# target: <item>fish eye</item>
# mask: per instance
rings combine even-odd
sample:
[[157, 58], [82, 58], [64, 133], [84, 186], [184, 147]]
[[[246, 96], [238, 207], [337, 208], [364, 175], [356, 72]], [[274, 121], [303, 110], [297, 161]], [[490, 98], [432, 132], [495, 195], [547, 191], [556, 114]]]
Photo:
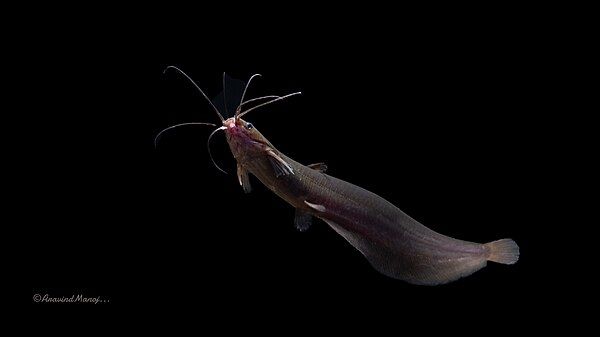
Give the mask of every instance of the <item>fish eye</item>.
[[253, 129], [253, 127], [252, 123], [248, 123], [244, 126], [249, 130]]

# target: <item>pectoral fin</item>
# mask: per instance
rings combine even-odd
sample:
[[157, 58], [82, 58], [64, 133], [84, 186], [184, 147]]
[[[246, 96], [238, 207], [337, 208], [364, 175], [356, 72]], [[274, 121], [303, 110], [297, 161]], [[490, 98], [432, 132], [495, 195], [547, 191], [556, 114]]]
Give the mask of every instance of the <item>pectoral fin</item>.
[[314, 163], [306, 166], [308, 167], [323, 173], [324, 172], [327, 170], [327, 165], [324, 163]]
[[298, 209], [296, 209], [294, 221], [295, 226], [298, 231], [303, 232], [305, 231], [311, 226], [312, 222], [312, 216], [308, 213], [302, 210]]
[[279, 177], [283, 175], [294, 174], [292, 167], [277, 154], [272, 150], [268, 148], [267, 152], [269, 160], [275, 172], [276, 177]]
[[237, 174], [239, 182], [245, 193], [250, 193], [251, 191], [251, 184], [250, 186], [248, 171], [243, 168], [239, 163], [237, 166]]

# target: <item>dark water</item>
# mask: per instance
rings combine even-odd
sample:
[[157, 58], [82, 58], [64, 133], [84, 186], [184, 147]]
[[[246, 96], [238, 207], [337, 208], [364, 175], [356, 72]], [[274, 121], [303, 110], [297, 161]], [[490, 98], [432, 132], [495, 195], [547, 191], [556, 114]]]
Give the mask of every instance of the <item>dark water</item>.
[[[539, 289], [541, 253], [535, 249], [536, 234], [543, 229], [535, 199], [542, 183], [537, 162], [542, 150], [537, 132], [543, 123], [543, 112], [534, 108], [541, 95], [539, 54], [526, 21], [514, 16], [513, 24], [500, 27], [501, 17], [482, 20], [461, 14], [396, 18], [385, 14], [376, 24], [310, 12], [314, 20], [274, 18], [273, 26], [257, 26], [245, 31], [244, 19], [229, 32], [216, 33], [219, 21], [206, 21], [207, 14], [198, 14], [198, 26], [184, 24], [167, 13], [160, 19], [121, 17], [111, 29], [102, 29], [102, 19], [86, 24], [84, 19], [40, 33], [31, 45], [24, 70], [36, 83], [28, 86], [21, 116], [32, 122], [18, 139], [24, 180], [16, 199], [25, 201], [14, 225], [25, 229], [28, 296], [48, 294], [52, 297], [101, 297], [105, 309], [144, 312], [151, 318], [176, 309], [192, 315], [199, 326], [212, 326], [214, 317], [236, 319], [258, 316], [254, 322], [282, 319], [301, 322], [328, 317], [340, 322], [378, 322], [376, 326], [410, 324], [412, 317], [449, 317], [461, 327], [475, 321], [512, 322], [523, 318], [546, 298]], [[222, 90], [222, 72], [245, 82], [254, 72], [263, 74], [248, 91], [248, 98], [302, 91], [303, 95], [254, 111], [246, 116], [278, 149], [302, 163], [327, 162], [329, 173], [381, 195], [430, 228], [456, 238], [482, 243], [510, 236], [521, 246], [521, 260], [514, 266], [492, 265], [459, 282], [432, 288], [414, 286], [379, 275], [357, 251], [319, 220], [304, 234], [293, 227], [293, 210], [252, 178], [253, 192], [244, 196], [235, 176], [235, 165], [222, 136], [216, 136], [212, 148], [215, 160], [231, 174], [224, 175], [211, 166], [205, 144], [211, 127], [184, 127], [165, 135], [155, 150], [152, 137], [171, 124], [196, 121], [219, 123], [210, 106], [188, 81], [174, 72], [162, 73], [168, 64], [182, 68], [213, 98]], [[86, 32], [82, 37], [69, 34], [77, 27]], [[37, 310], [44, 310], [44, 304], [31, 304]]]

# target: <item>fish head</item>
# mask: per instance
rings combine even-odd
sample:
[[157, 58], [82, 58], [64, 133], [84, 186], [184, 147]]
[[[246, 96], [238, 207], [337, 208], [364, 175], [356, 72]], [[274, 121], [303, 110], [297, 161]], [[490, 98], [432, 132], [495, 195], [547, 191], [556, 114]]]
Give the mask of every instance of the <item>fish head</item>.
[[225, 120], [223, 124], [225, 135], [231, 151], [235, 158], [239, 159], [247, 157], [255, 157], [265, 153], [266, 148], [273, 147], [264, 136], [255, 128], [253, 124], [238, 117], [232, 117]]

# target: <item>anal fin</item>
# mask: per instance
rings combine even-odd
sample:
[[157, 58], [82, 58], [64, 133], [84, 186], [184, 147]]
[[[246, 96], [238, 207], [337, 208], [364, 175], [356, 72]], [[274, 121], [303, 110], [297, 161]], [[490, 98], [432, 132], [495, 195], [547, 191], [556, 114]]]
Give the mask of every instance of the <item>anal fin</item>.
[[389, 234], [384, 242], [373, 233], [353, 231], [330, 220], [323, 219], [328, 225], [344, 238], [355, 248], [360, 251], [374, 268], [381, 273], [393, 278], [403, 280], [412, 284], [425, 285], [437, 285], [450, 282], [471, 274], [485, 266], [486, 262], [485, 256], [481, 254], [465, 252], [454, 252], [446, 253], [436, 250], [422, 250], [415, 246], [407, 246], [404, 240], [394, 240], [398, 235], [393, 233]]

